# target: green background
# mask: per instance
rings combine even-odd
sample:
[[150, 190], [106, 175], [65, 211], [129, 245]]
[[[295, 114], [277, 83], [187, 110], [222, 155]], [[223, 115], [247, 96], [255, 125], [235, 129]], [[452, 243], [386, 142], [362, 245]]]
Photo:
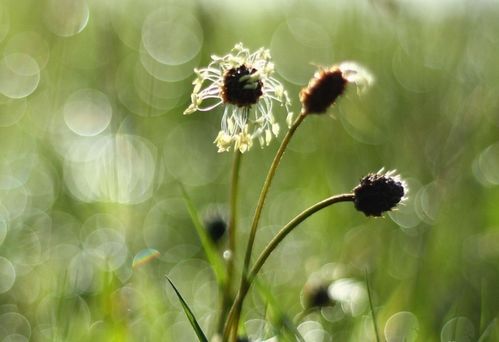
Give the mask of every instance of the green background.
[[[238, 41], [253, 50], [263, 46], [269, 48], [276, 65], [276, 77], [284, 83], [292, 99], [294, 112], [300, 111], [298, 94], [319, 67], [353, 59], [371, 71], [377, 82], [363, 97], [350, 90], [326, 115], [308, 117], [292, 141], [278, 171], [262, 217], [256, 248], [258, 252], [279, 228], [306, 207], [330, 195], [350, 191], [364, 175], [382, 168], [397, 170], [411, 186], [408, 203], [382, 219], [367, 218], [347, 203], [326, 209], [305, 222], [282, 243], [263, 270], [261, 279], [276, 299], [277, 306], [292, 319], [303, 309], [302, 288], [314, 278], [329, 283], [343, 301], [308, 316], [299, 328], [307, 341], [375, 341], [363, 273], [368, 271], [380, 335], [388, 341], [478, 341], [493, 341], [498, 338], [499, 278], [499, 7], [496, 1], [443, 1], [436, 4], [424, 1], [195, 1], [1, 0], [0, 7], [0, 335], [1, 341], [195, 341], [194, 335], [164, 275], [170, 275], [210, 337], [213, 333], [218, 301], [216, 284], [180, 195], [178, 182], [185, 186], [202, 216], [226, 210], [232, 153], [218, 154], [212, 143], [220, 127], [221, 109], [181, 116], [189, 103], [194, 68], [208, 65], [211, 54], [225, 55]], [[266, 149], [256, 146], [242, 158], [237, 264], [241, 265], [241, 255], [260, 188], [278, 144], [276, 140]], [[246, 334], [267, 339], [275, 334], [264, 300], [253, 290], [245, 307]], [[285, 130], [285, 112], [278, 107], [274, 114], [281, 125], [281, 139]]]

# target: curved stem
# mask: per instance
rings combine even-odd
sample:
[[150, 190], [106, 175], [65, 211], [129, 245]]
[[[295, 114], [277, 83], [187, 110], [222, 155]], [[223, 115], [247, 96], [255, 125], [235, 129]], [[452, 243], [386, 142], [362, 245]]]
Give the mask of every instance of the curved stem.
[[354, 194], [342, 194], [340, 195], [332, 196], [306, 209], [294, 218], [279, 231], [267, 245], [260, 255], [249, 273], [247, 280], [250, 284], [270, 255], [284, 238], [296, 227], [307, 218], [309, 217], [318, 211], [333, 204], [341, 202], [349, 202], [354, 201]]
[[374, 308], [372, 298], [372, 294], [371, 292], [367, 269], [365, 271], [365, 277], [368, 295], [370, 309], [372, 317], [374, 330], [377, 342], [380, 342], [379, 335]]
[[263, 250], [251, 270], [246, 277], [243, 277], [239, 291], [229, 313], [226, 324], [224, 334], [224, 340], [225, 342], [229, 336], [231, 342], [237, 338], [237, 327], [240, 313], [244, 299], [250, 287], [252, 282], [270, 255], [287, 235], [303, 221], [318, 211], [336, 203], [343, 202], [352, 202], [355, 198], [354, 194], [343, 194], [330, 197], [306, 209], [294, 218], [279, 231]]
[[[306, 116], [306, 113], [301, 113], [293, 123], [287, 132], [272, 162], [261, 190], [253, 218], [251, 226], [245, 254], [240, 287], [238, 292], [243, 294], [250, 262], [257, 229], [265, 201], [271, 184], [276, 172], [277, 168], [288, 145], [296, 130], [300, 125]], [[230, 339], [231, 341], [235, 341], [237, 337], [237, 327], [239, 320], [240, 308], [232, 314], [235, 326]]]
[[242, 154], [239, 150], [235, 150], [232, 166], [232, 172], [230, 188], [229, 203], [228, 237], [228, 248], [230, 252], [230, 257], [227, 261], [227, 280], [222, 295], [221, 312], [218, 325], [218, 331], [222, 333], [223, 326], [228, 312], [230, 308], [230, 304], [232, 299], [232, 287], [234, 275], [234, 261], [236, 249], [236, 227], [237, 205], [239, 178], [239, 173]]
[[243, 268], [243, 277], [246, 276], [251, 258], [253, 245], [255, 240], [256, 232], [261, 215], [262, 210], [271, 184], [277, 168], [288, 145], [296, 130], [304, 119], [306, 115], [299, 115], [290, 128], [283, 139], [270, 167], [261, 191], [259, 197], [253, 218], [247, 245]]

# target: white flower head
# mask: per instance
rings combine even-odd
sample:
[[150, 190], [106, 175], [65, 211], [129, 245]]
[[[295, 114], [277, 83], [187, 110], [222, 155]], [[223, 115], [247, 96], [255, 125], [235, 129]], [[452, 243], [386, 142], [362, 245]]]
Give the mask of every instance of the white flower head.
[[183, 114], [190, 114], [196, 111], [209, 111], [219, 106], [224, 107], [220, 131], [215, 140], [219, 152], [229, 151], [232, 145], [242, 153], [249, 151], [255, 138], [259, 140], [261, 146], [269, 145], [270, 141], [279, 134], [279, 125], [272, 114], [274, 101], [283, 106], [288, 114], [287, 123], [291, 122], [292, 114], [289, 109], [290, 99], [282, 84], [273, 77], [274, 65], [271, 61], [269, 50], [261, 48], [252, 53], [240, 43], [232, 49], [230, 53], [222, 57], [213, 55], [211, 63], [205, 68], [195, 69], [196, 77], [193, 83], [194, 87], [191, 97], [191, 103]]

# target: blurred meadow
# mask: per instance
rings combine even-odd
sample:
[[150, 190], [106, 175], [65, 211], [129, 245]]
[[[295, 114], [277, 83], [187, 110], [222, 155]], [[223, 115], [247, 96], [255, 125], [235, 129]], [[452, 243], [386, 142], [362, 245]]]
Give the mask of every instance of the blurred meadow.
[[[185, 187], [202, 217], [227, 211], [232, 152], [218, 153], [213, 141], [220, 129], [221, 109], [183, 116], [192, 92], [193, 69], [209, 64], [211, 54], [224, 55], [239, 41], [251, 49], [269, 47], [278, 78], [287, 87], [295, 114], [300, 108], [298, 94], [319, 67], [353, 59], [372, 71], [377, 83], [362, 98], [349, 91], [326, 115], [309, 117], [297, 132], [279, 168], [264, 210], [254, 249], [258, 253], [278, 229], [305, 208], [333, 194], [350, 192], [362, 176], [384, 167], [397, 170], [409, 182], [409, 202], [380, 219], [367, 218], [346, 203], [321, 211], [298, 227], [272, 255], [262, 271], [259, 284], [273, 296], [273, 306], [292, 320], [305, 308], [305, 285], [318, 279], [327, 282], [336, 304], [307, 314], [297, 328], [307, 342], [346, 341], [375, 341], [365, 275], [367, 270], [381, 341], [499, 341], [497, 321], [499, 306], [499, 1], [341, 0], [268, 1], [190, 0], [0, 0], [0, 341], [197, 341], [165, 274], [172, 280], [193, 310], [207, 336], [214, 335], [219, 301], [216, 282], [179, 190], [179, 183]], [[279, 143], [275, 140], [264, 150], [256, 146], [242, 157], [236, 265], [240, 267], [251, 220], [262, 183]], [[269, 299], [253, 287], [246, 302], [243, 318], [245, 332], [253, 341], [278, 335], [268, 309]], [[277, 106], [274, 114], [281, 126], [280, 140], [286, 131], [285, 112]], [[221, 254], [227, 241], [219, 242]]]

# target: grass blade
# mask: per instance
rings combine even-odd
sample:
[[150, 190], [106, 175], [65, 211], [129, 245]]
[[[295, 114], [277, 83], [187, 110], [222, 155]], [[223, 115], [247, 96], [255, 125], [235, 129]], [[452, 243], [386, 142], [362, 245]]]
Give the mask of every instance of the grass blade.
[[195, 332], [200, 342], [208, 342], [208, 340], [202, 330], [195, 317], [193, 313], [171, 280], [170, 280], [167, 275], [166, 277], [176, 294], [191, 325]]
[[369, 281], [367, 269], [365, 271], [365, 278], [368, 295], [370, 309], [372, 317], [373, 323], [374, 332], [376, 337], [376, 342], [380, 342], [379, 333], [377, 325], [376, 317], [375, 313], [372, 299], [372, 295]]
[[225, 284], [227, 276], [225, 266], [224, 268], [224, 263], [215, 246], [208, 236], [206, 231], [200, 219], [199, 215], [193, 202], [182, 185], [180, 185], [183, 197], [188, 211], [197, 233], [200, 239], [203, 249], [210, 264], [214, 271], [217, 282], [219, 286], [223, 286]]

